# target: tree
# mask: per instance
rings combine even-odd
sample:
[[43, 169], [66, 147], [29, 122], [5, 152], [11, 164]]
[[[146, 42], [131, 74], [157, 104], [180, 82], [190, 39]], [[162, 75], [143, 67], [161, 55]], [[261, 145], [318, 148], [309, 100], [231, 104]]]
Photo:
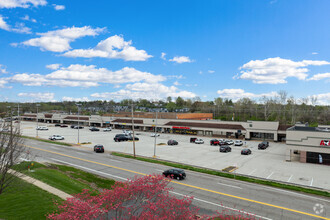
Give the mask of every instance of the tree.
[[23, 140], [20, 136], [20, 132], [19, 127], [13, 125], [12, 116], [3, 121], [0, 125], [0, 195], [9, 187], [14, 183], [16, 171], [11, 168], [20, 161], [21, 157], [25, 157], [25, 148], [23, 145]]
[[184, 99], [179, 96], [178, 98], [177, 96], [176, 102], [176, 106], [179, 107], [179, 108], [184, 106], [184, 101], [185, 103]]
[[167, 99], [167, 103], [171, 103], [172, 102], [172, 98], [170, 96], [168, 97], [167, 97], [166, 101]]

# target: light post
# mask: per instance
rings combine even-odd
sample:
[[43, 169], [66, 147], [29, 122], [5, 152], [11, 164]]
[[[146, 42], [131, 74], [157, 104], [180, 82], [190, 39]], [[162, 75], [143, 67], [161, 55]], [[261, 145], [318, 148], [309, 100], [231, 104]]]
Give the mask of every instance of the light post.
[[136, 157], [135, 148], [135, 137], [134, 122], [134, 112], [133, 114], [134, 110], [133, 99], [132, 101], [132, 124], [133, 138], [133, 151], [134, 159]]
[[155, 132], [154, 147], [154, 153], [153, 157], [156, 158], [156, 147], [157, 133], [157, 123], [158, 115], [158, 111], [156, 111], [156, 117]]
[[39, 128], [38, 123], [38, 108], [40, 105], [41, 104], [36, 104], [37, 110], [36, 120], [37, 122], [36, 134], [36, 138], [40, 138], [38, 136], [38, 126]]
[[79, 135], [80, 125], [80, 121], [79, 117], [80, 113], [80, 106], [82, 105], [77, 103], [76, 105], [78, 108], [78, 143], [76, 144], [80, 144], [79, 138], [80, 136]]
[[8, 145], [7, 145], [10, 149], [10, 161], [12, 166], [13, 162], [13, 131], [12, 116], [12, 110], [11, 106], [7, 106], [8, 110], [9, 108], [10, 114], [10, 137], [8, 143]]

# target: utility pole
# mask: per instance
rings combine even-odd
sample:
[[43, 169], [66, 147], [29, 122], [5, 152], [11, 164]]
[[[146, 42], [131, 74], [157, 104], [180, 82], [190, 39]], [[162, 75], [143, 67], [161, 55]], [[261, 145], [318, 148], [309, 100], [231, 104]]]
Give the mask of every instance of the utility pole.
[[153, 157], [156, 158], [156, 146], [157, 132], [157, 123], [158, 115], [158, 111], [156, 111], [156, 117], [155, 132], [154, 147], [154, 153]]
[[79, 140], [80, 134], [79, 136], [80, 125], [80, 121], [79, 117], [80, 113], [80, 108], [81, 104], [76, 103], [76, 104], [78, 108], [78, 140], [77, 144], [80, 144]]
[[132, 124], [133, 138], [133, 151], [134, 159], [136, 157], [135, 146], [135, 138], [134, 123], [134, 112], [133, 114], [134, 110], [133, 99], [132, 101]]
[[10, 149], [10, 162], [12, 166], [13, 164], [13, 130], [12, 115], [12, 110], [11, 106], [7, 106], [8, 110], [9, 108], [10, 114], [10, 137], [8, 143], [8, 145], [7, 145]]
[[40, 138], [38, 136], [38, 126], [39, 128], [38, 123], [38, 108], [40, 105], [41, 104], [36, 104], [37, 109], [37, 113], [36, 117], [37, 123], [36, 136], [36, 138]]

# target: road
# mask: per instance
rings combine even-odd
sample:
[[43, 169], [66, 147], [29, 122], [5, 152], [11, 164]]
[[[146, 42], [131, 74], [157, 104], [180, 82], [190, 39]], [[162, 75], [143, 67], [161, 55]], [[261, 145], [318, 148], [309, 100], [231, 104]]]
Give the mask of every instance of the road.
[[[194, 197], [193, 204], [201, 208], [203, 213], [213, 212], [217, 210], [221, 212], [224, 208], [228, 210], [232, 213], [242, 210], [247, 213], [253, 214], [259, 219], [330, 219], [330, 200], [327, 198], [310, 195], [244, 182], [229, 179], [190, 171], [186, 171], [187, 177], [184, 181], [171, 181], [170, 186], [173, 187], [172, 193], [179, 197], [186, 195]], [[137, 175], [143, 175], [156, 173], [158, 174], [170, 167], [130, 159], [112, 156], [108, 153], [98, 154], [90, 150], [85, 150], [80, 148], [63, 146], [31, 140], [25, 140], [25, 146], [30, 149], [31, 153], [37, 159], [52, 161], [69, 165], [109, 178], [122, 181]]]

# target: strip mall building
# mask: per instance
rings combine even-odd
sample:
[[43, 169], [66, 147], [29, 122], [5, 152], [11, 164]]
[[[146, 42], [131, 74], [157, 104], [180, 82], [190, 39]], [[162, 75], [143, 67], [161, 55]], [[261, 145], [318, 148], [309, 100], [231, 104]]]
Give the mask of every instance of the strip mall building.
[[279, 122], [259, 121], [248, 121], [244, 122], [230, 121], [222, 121], [212, 120], [212, 113], [185, 113], [181, 114], [171, 113], [159, 113], [156, 120], [156, 114], [152, 113], [134, 112], [134, 121], [129, 113], [111, 114], [103, 116], [97, 115], [85, 116], [87, 115], [72, 115], [43, 113], [35, 114], [25, 114], [21, 116], [22, 120], [36, 121], [48, 123], [75, 124], [79, 124], [87, 126], [110, 127], [121, 129], [131, 129], [133, 121], [135, 130], [140, 131], [147, 131], [154, 132], [156, 127], [158, 132], [205, 136], [223, 137], [250, 140], [286, 141], [287, 146], [286, 161], [294, 161], [318, 163], [330, 165], [330, 127], [313, 128], [304, 126], [294, 126], [280, 125]]

